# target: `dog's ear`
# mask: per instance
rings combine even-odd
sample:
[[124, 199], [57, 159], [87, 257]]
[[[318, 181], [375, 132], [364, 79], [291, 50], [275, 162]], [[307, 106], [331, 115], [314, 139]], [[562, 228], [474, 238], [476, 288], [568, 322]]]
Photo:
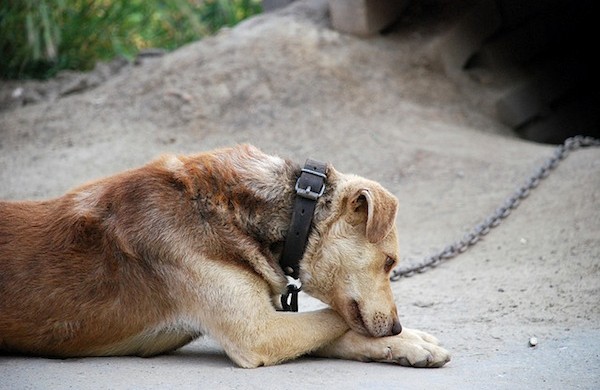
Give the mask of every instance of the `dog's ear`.
[[369, 242], [376, 243], [384, 239], [392, 229], [394, 225], [398, 207], [398, 201], [394, 196], [382, 188], [375, 187], [358, 189], [350, 198], [348, 205], [350, 213], [354, 214], [354, 221], [358, 215], [360, 222], [364, 221], [366, 214], [366, 236]]

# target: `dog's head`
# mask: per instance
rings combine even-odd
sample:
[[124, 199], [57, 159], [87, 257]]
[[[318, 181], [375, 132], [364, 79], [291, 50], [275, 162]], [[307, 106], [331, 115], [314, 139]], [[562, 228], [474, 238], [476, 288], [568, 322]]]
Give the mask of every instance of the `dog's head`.
[[301, 267], [301, 278], [306, 292], [328, 304], [344, 317], [353, 330], [368, 336], [379, 337], [399, 334], [402, 329], [398, 317], [389, 279], [390, 272], [397, 263], [398, 255], [397, 232], [395, 225], [398, 203], [397, 199], [380, 185], [375, 182], [351, 175], [344, 175], [334, 172], [335, 187], [331, 201], [331, 207], [327, 217], [315, 226], [319, 235], [319, 239], [309, 243], [306, 256]]

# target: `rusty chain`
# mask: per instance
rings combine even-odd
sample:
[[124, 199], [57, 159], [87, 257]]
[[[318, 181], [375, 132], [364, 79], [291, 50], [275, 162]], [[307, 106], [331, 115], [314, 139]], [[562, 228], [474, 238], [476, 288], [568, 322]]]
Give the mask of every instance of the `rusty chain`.
[[600, 140], [592, 137], [584, 136], [577, 136], [566, 139], [563, 144], [556, 147], [552, 156], [545, 161], [514, 193], [505, 200], [503, 204], [499, 207], [484, 220], [476, 226], [461, 239], [447, 246], [442, 250], [437, 253], [426, 257], [416, 264], [410, 264], [396, 268], [392, 273], [390, 277], [390, 281], [396, 281], [403, 277], [410, 277], [417, 273], [422, 273], [428, 270], [436, 267], [443, 262], [459, 255], [474, 245], [493, 228], [499, 225], [502, 221], [510, 215], [511, 211], [518, 207], [521, 201], [529, 195], [530, 191], [536, 188], [541, 180], [545, 178], [549, 175], [550, 171], [557, 167], [560, 162], [568, 156], [569, 152], [585, 147], [592, 146], [600, 146]]

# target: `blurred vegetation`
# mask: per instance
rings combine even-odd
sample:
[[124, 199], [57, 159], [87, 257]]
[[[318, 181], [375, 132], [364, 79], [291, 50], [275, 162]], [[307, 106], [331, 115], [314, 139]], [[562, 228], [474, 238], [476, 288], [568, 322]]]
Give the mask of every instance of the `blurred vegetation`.
[[189, 42], [214, 33], [224, 26], [231, 26], [248, 17], [261, 11], [260, 0], [0, 0], [0, 78], [50, 78], [63, 69], [90, 70], [98, 60], [109, 60], [119, 55], [132, 60], [140, 50], [148, 48], [160, 48], [171, 50]]

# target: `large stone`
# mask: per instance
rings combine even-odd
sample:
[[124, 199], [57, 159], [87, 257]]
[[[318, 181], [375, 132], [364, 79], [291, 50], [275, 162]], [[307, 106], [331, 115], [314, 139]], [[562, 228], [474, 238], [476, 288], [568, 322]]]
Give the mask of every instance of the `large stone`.
[[408, 2], [404, 0], [329, 0], [330, 11], [332, 23], [334, 28], [339, 31], [360, 36], [368, 36], [376, 33], [389, 26], [396, 21], [407, 3]]

